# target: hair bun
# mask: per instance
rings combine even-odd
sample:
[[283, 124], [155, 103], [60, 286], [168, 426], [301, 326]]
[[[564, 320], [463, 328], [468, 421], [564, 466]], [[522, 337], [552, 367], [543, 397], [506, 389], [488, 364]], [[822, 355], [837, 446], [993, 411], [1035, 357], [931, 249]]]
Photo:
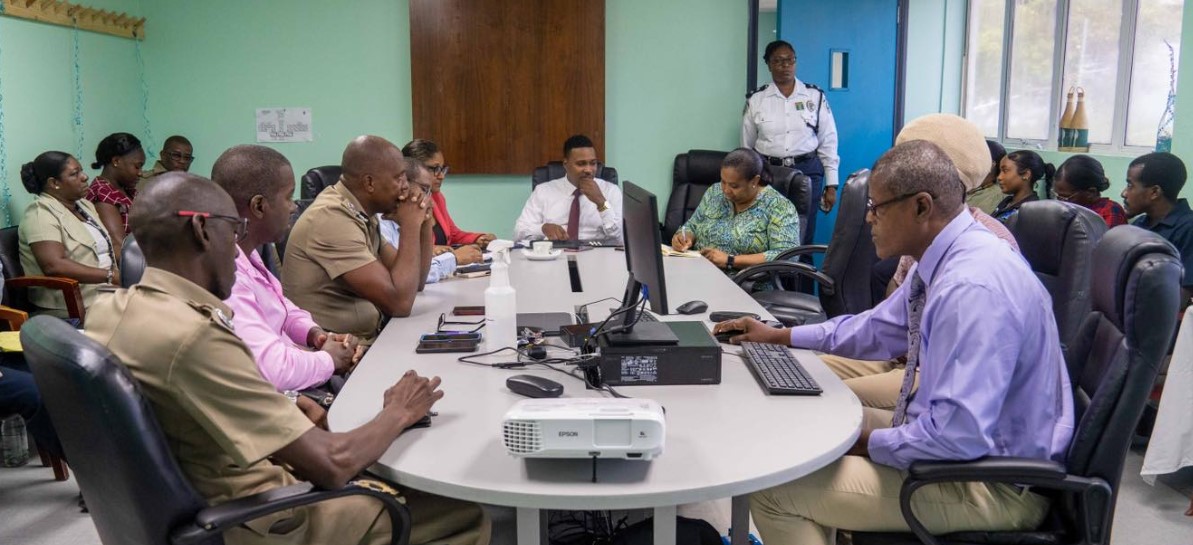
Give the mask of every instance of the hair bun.
[[1100, 183], [1098, 184], [1097, 188], [1099, 192], [1105, 191], [1109, 189], [1110, 185], [1110, 181], [1107, 177], [1103, 176]]
[[101, 163], [97, 162], [92, 162], [90, 165], [91, 169], [96, 170], [101, 169], [102, 165]]

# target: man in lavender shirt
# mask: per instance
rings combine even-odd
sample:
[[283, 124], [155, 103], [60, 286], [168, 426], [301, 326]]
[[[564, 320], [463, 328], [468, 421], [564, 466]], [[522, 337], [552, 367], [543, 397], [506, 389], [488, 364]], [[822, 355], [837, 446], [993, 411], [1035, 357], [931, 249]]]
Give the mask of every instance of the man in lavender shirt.
[[[749, 319], [718, 323], [717, 331], [743, 331], [732, 340], [783, 343], [858, 359], [881, 360], [908, 353], [908, 375], [919, 374], [919, 387], [908, 404], [909, 382], [894, 412], [864, 407], [861, 436], [845, 457], [799, 480], [754, 494], [750, 500], [752, 517], [767, 545], [832, 543], [833, 528], [861, 531], [908, 531], [899, 506], [899, 495], [907, 466], [919, 460], [971, 460], [986, 456], [1008, 456], [1062, 461], [1074, 427], [1071, 391], [1048, 294], [1023, 259], [965, 212], [964, 188], [954, 165], [937, 145], [924, 141], [912, 141], [895, 146], [877, 161], [869, 180], [868, 220], [879, 257], [910, 255], [919, 261], [906, 282], [876, 308], [858, 315], [839, 316], [825, 323], [779, 330]], [[921, 488], [911, 500], [916, 514], [933, 534], [973, 530], [1019, 530], [1037, 527], [1049, 508], [1045, 497], [1011, 484], [945, 483]]]
[[295, 207], [292, 197], [295, 186], [293, 170], [288, 160], [280, 153], [264, 146], [242, 145], [228, 149], [214, 162], [212, 179], [232, 196], [241, 218], [248, 222], [246, 235], [238, 244], [236, 282], [226, 303], [234, 312], [233, 321], [236, 333], [251, 350], [263, 377], [280, 391], [305, 389], [325, 383], [335, 373], [344, 373], [351, 369], [357, 359], [357, 341], [350, 335], [328, 333], [315, 324], [310, 314], [285, 297], [280, 283], [263, 264], [257, 248], [268, 242], [276, 242], [284, 232]]

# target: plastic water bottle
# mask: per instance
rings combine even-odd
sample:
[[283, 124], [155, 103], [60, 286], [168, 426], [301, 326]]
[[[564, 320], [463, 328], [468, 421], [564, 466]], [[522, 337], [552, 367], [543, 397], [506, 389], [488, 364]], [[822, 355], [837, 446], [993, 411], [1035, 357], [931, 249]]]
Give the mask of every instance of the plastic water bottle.
[[20, 415], [14, 415], [4, 419], [0, 425], [0, 464], [4, 467], [16, 467], [25, 465], [29, 458], [29, 452], [24, 421]]
[[509, 248], [505, 247], [495, 251], [492, 264], [490, 285], [485, 291], [485, 352], [491, 352], [506, 347], [517, 347], [516, 314], [516, 291], [510, 284], [508, 267], [509, 257]]

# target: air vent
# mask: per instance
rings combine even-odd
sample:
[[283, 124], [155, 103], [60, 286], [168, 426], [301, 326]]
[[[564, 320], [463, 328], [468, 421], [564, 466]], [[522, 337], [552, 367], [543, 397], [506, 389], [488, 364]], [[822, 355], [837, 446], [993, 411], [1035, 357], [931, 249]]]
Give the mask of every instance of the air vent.
[[504, 443], [509, 452], [515, 454], [532, 454], [542, 450], [542, 434], [538, 422], [532, 421], [505, 421], [504, 426]]

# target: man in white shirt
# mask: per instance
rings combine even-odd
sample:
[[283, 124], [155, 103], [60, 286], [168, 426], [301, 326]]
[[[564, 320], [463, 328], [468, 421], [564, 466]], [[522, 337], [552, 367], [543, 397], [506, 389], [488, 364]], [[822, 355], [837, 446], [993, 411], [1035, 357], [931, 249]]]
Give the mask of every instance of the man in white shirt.
[[567, 176], [541, 184], [533, 191], [515, 225], [515, 239], [520, 240], [534, 238], [556, 240], [592, 240], [622, 242], [622, 194], [618, 186], [595, 176], [598, 163], [595, 147], [587, 136], [575, 135], [565, 141], [563, 165]]

